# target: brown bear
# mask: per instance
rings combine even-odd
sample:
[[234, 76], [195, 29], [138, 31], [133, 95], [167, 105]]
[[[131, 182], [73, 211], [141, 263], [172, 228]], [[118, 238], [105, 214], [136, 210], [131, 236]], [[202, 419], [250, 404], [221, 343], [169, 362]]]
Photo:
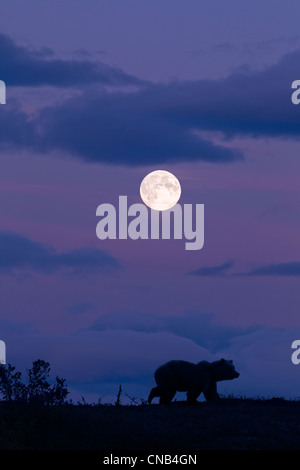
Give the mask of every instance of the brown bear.
[[232, 361], [223, 359], [214, 362], [202, 361], [196, 364], [190, 362], [179, 360], [170, 361], [162, 365], [156, 370], [154, 375], [157, 386], [152, 389], [148, 398], [149, 405], [154, 397], [160, 397], [160, 404], [167, 404], [171, 402], [177, 391], [187, 391], [187, 400], [189, 404], [194, 404], [202, 391], [207, 401], [211, 401], [219, 398], [216, 384], [218, 381], [231, 380], [239, 377], [240, 374], [236, 371]]

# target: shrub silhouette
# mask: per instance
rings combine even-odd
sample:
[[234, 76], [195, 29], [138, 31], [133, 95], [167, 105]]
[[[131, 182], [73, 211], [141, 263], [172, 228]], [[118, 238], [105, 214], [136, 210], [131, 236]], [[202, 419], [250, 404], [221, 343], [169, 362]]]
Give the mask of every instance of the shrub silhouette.
[[48, 381], [48, 379], [50, 372], [50, 363], [40, 359], [35, 361], [34, 361], [31, 369], [27, 370], [27, 383], [23, 383], [21, 372], [15, 370], [16, 368], [10, 364], [6, 365], [0, 365], [0, 399], [7, 401], [19, 401], [31, 403], [38, 403], [44, 405], [60, 405], [65, 403], [68, 392], [64, 379], [57, 377], [55, 384], [51, 386]]

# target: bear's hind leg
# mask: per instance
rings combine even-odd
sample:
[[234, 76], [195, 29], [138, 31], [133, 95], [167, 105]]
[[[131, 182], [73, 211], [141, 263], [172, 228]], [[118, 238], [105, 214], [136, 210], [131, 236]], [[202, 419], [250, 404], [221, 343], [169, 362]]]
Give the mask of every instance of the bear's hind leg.
[[176, 393], [176, 389], [175, 391], [171, 390], [172, 391], [168, 390], [168, 391], [165, 390], [161, 392], [160, 399], [160, 404], [169, 404], [172, 400], [174, 397]]
[[202, 391], [201, 389], [195, 388], [196, 389], [192, 389], [187, 392], [187, 400], [188, 404], [195, 404], [197, 403], [197, 399], [198, 397]]

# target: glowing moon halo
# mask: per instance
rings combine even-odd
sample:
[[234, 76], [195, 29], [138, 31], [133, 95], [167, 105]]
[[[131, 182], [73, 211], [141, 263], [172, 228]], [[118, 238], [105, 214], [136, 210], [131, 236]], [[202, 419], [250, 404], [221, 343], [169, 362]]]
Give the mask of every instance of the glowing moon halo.
[[140, 194], [143, 201], [146, 205], [152, 209], [162, 211], [172, 208], [178, 201], [181, 195], [181, 187], [177, 178], [170, 172], [163, 170], [156, 170], [149, 173], [142, 181], [140, 187]]

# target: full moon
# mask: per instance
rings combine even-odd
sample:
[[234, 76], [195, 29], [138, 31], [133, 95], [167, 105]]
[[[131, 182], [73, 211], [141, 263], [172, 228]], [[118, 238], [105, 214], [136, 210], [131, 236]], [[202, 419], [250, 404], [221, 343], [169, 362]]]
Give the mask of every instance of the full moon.
[[156, 170], [146, 175], [140, 186], [140, 194], [143, 201], [146, 205], [152, 209], [162, 211], [172, 208], [178, 201], [181, 195], [181, 187], [177, 178], [170, 172], [163, 170]]

